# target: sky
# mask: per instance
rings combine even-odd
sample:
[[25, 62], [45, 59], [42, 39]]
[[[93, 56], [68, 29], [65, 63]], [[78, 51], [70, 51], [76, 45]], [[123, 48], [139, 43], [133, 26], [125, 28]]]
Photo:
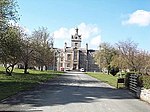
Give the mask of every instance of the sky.
[[97, 49], [101, 42], [107, 42], [113, 45], [119, 41], [125, 41], [129, 39], [137, 43], [139, 48], [150, 51], [150, 0], [17, 0], [19, 7], [18, 11], [20, 16], [19, 24], [30, 34], [36, 29], [36, 30], [40, 27], [47, 27], [50, 35], [54, 36], [54, 47], [59, 48], [63, 48], [66, 41], [67, 43], [67, 47], [71, 46], [70, 41], [72, 36], [75, 32], [75, 28], [79, 28], [79, 32], [82, 36], [82, 47], [84, 48], [86, 43], [88, 43], [90, 49]]

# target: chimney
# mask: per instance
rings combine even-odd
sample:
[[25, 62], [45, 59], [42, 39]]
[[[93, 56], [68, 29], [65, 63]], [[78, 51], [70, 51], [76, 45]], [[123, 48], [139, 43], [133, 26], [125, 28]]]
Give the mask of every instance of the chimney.
[[86, 42], [86, 50], [88, 50], [88, 44]]
[[67, 47], [67, 43], [65, 41], [65, 49]]

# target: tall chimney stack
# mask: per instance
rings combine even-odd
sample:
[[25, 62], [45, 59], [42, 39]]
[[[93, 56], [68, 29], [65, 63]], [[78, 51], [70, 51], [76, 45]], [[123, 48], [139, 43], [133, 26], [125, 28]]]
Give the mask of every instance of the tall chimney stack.
[[65, 41], [65, 49], [67, 47], [67, 43]]
[[88, 44], [86, 42], [86, 50], [88, 50]]

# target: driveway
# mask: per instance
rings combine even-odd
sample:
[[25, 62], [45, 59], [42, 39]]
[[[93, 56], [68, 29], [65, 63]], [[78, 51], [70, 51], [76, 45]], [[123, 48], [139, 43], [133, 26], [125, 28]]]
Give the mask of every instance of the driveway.
[[48, 82], [43, 84], [31, 91], [28, 91], [20, 93], [12, 97], [7, 99], [0, 102], [0, 111], [19, 111], [17, 112], [23, 111], [50, 112], [150, 112], [150, 105], [144, 102], [134, 98], [127, 90], [113, 88], [107, 84], [97, 80], [80, 72], [68, 72], [63, 75]]

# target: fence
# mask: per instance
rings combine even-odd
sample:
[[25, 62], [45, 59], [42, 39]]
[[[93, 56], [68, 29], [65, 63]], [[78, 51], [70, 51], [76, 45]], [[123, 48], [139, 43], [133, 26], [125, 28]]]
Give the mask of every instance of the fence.
[[145, 101], [150, 103], [150, 89], [145, 89], [140, 87], [142, 87], [142, 83], [140, 77], [142, 75], [138, 74], [130, 74], [129, 77], [129, 84], [128, 82], [129, 86], [129, 91], [130, 89], [133, 93], [134, 91], [134, 94], [136, 97], [141, 99]]
[[131, 74], [129, 77], [129, 89], [134, 92], [137, 93], [138, 91], [138, 75], [136, 74]]

